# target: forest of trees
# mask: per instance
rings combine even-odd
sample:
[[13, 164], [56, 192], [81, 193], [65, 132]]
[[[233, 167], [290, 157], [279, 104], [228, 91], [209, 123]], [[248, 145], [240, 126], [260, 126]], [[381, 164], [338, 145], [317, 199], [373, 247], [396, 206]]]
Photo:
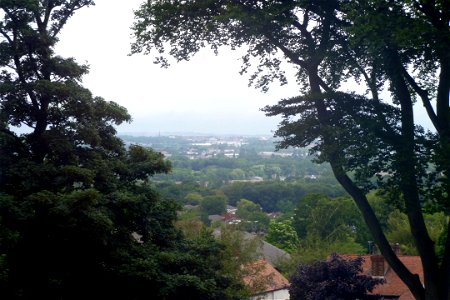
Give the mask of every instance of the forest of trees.
[[[250, 293], [244, 282], [246, 265], [255, 260], [256, 239], [245, 243], [241, 231], [223, 227], [221, 237], [214, 239], [207, 215], [225, 213], [227, 203], [237, 205], [237, 213], [244, 221], [238, 228], [264, 234], [266, 240], [291, 253], [292, 261], [281, 269], [292, 276], [291, 296], [302, 295], [296, 282], [310, 281], [304, 270], [334, 268], [355, 278], [360, 262], [345, 264], [334, 255], [329, 262], [297, 267], [297, 263], [308, 263], [336, 252], [364, 253], [367, 240], [374, 241], [389, 264], [418, 300], [450, 300], [450, 108], [450, 2], [446, 0], [334, 0], [322, 1], [236, 0], [144, 1], [135, 13], [133, 53], [156, 54], [156, 62], [168, 68], [170, 55], [178, 61], [188, 60], [204, 47], [209, 47], [219, 54], [222, 47], [245, 48], [241, 74], [252, 72], [249, 84], [266, 91], [272, 82], [297, 81], [300, 94], [263, 109], [267, 115], [283, 117], [277, 131], [279, 149], [308, 147], [326, 177], [312, 183], [297, 175], [311, 166], [311, 160], [297, 159], [252, 160], [252, 151], [243, 151], [241, 158], [232, 160], [221, 157], [203, 160], [188, 160], [175, 156], [172, 163], [159, 152], [142, 146], [125, 144], [116, 134], [116, 126], [132, 120], [125, 107], [94, 95], [81, 84], [90, 67], [54, 53], [61, 31], [76, 11], [94, 5], [93, 0], [1, 0], [0, 5], [0, 294], [4, 299], [69, 299], [92, 298], [133, 299], [246, 299]], [[424, 273], [424, 281], [407, 269], [391, 248], [391, 242], [401, 242], [404, 253], [420, 255]], [[413, 105], [423, 105], [433, 128], [425, 129], [418, 125]], [[286, 62], [298, 70], [293, 79], [286, 77], [283, 67]], [[344, 91], [343, 84], [349, 81], [358, 82], [362, 90]], [[357, 282], [365, 294], [377, 282]], [[254, 176], [263, 177], [263, 182], [231, 182]], [[343, 277], [340, 292], [354, 294]], [[282, 211], [282, 215], [270, 220], [266, 213]], [[181, 211], [184, 204], [197, 206], [192, 211]], [[315, 298], [322, 297], [311, 284]]]

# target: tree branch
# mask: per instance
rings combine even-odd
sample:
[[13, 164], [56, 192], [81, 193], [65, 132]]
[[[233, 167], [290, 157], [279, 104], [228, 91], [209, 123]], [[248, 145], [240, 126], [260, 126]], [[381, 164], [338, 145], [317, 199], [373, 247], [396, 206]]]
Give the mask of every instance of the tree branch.
[[[56, 23], [53, 32], [49, 35], [52, 37], [56, 37], [62, 29], [63, 27], [66, 23], [69, 17], [77, 10], [82, 8], [82, 7], [91, 5], [92, 1], [87, 2], [80, 5], [80, 0], [74, 0], [68, 7], [67, 11], [62, 19], [58, 21], [56, 26]], [[48, 9], [51, 10], [47, 13], [50, 14], [54, 7], [52, 7]]]
[[272, 43], [283, 52], [285, 56], [289, 58], [293, 63], [298, 65], [303, 68], [307, 68], [307, 65], [305, 61], [300, 59], [293, 51], [289, 49], [272, 36], [268, 34], [266, 34], [266, 36], [271, 43]]
[[49, 21], [52, 9], [53, 9], [53, 6], [50, 4], [53, 4], [53, 1], [45, 0], [43, 5], [46, 9], [45, 12], [44, 19], [43, 23], [47, 25]]
[[8, 42], [8, 43], [12, 44], [13, 42], [13, 41], [9, 35], [7, 35], [7, 34], [2, 28], [1, 26], [0, 28], [0, 33]]
[[436, 114], [431, 104], [427, 91], [419, 87], [419, 86], [416, 82], [403, 66], [402, 67], [402, 71], [403, 75], [408, 83], [413, 89], [420, 97], [429, 117], [433, 124], [433, 125], [438, 132], [441, 132], [441, 128]]

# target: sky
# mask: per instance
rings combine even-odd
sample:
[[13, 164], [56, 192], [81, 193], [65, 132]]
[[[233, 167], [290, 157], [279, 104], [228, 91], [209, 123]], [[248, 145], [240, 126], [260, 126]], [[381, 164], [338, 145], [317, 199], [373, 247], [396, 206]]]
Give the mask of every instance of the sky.
[[137, 9], [144, 0], [97, 0], [95, 6], [81, 9], [70, 19], [61, 33], [59, 42], [56, 48], [56, 53], [64, 57], [75, 57], [79, 63], [87, 63], [90, 67], [90, 72], [83, 80], [83, 85], [91, 90], [95, 96], [100, 96], [107, 100], [114, 101], [127, 108], [133, 119], [132, 124], [121, 125], [118, 129], [119, 133], [145, 134], [150, 135], [172, 133], [225, 134], [252, 135], [272, 135], [280, 119], [276, 117], [266, 117], [260, 108], [275, 103], [282, 99], [300, 94], [294, 80], [284, 87], [274, 82], [267, 94], [248, 85], [248, 75], [239, 75], [240, 65], [240, 52], [223, 49], [217, 57], [208, 49], [203, 50], [188, 62], [173, 63], [167, 70], [153, 63], [153, 57], [140, 54], [129, 56], [131, 40], [131, 26], [134, 20], [133, 9]]
[[[134, 19], [133, 9], [137, 9], [144, 0], [96, 0], [96, 5], [79, 10], [68, 22], [61, 33], [55, 52], [64, 57], [75, 57], [79, 63], [87, 63], [90, 67], [90, 73], [82, 79], [84, 86], [90, 89], [95, 96], [100, 96], [107, 100], [114, 101], [127, 108], [133, 119], [133, 123], [118, 126], [119, 134], [149, 135], [182, 133], [193, 134], [272, 135], [280, 121], [280, 117], [267, 117], [259, 110], [267, 105], [275, 104], [281, 99], [295, 96], [300, 93], [294, 78], [288, 74], [289, 84], [282, 86], [274, 82], [266, 94], [248, 85], [249, 74], [239, 75], [241, 63], [239, 59], [243, 50], [233, 51], [221, 48], [217, 57], [210, 50], [204, 49], [188, 62], [173, 63], [167, 70], [153, 63], [153, 57], [140, 54], [129, 55], [132, 41], [131, 29]], [[418, 104], [416, 113], [419, 123], [431, 129], [423, 108]]]

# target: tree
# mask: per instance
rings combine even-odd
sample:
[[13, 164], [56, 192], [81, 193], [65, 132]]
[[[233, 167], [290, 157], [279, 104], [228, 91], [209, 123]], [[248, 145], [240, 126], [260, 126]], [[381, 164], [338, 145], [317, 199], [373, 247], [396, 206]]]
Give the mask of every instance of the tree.
[[200, 204], [203, 200], [203, 196], [197, 192], [189, 192], [184, 198], [185, 202], [188, 204], [192, 205], [196, 205]]
[[[329, 196], [322, 194], [318, 194], [312, 193], [314, 194], [308, 194], [299, 201], [296, 208], [293, 219], [293, 225], [297, 233], [300, 238], [306, 238], [308, 231], [308, 224], [313, 223], [310, 217], [312, 211], [316, 207], [317, 203], [322, 200], [325, 201], [329, 200]], [[332, 231], [334, 226], [324, 226]], [[327, 223], [328, 218], [319, 218]], [[342, 225], [341, 221], [339, 224]], [[323, 236], [320, 237], [323, 238]]]
[[294, 252], [298, 248], [300, 241], [296, 232], [292, 225], [292, 220], [277, 221], [273, 220], [270, 223], [268, 233], [266, 237], [266, 241], [290, 253]]
[[203, 212], [209, 215], [217, 214], [220, 215], [226, 212], [226, 206], [228, 201], [226, 196], [224, 195], [211, 195], [209, 196], [205, 196], [200, 204], [200, 207]]
[[[398, 210], [394, 210], [389, 215], [387, 222], [386, 236], [391, 243], [399, 243], [401, 248], [402, 254], [409, 255], [418, 255], [417, 250], [414, 246], [414, 239], [409, 229], [407, 215]], [[433, 241], [434, 241], [437, 253], [442, 255], [442, 239], [446, 224], [446, 216], [442, 213], [436, 213], [432, 214], [426, 214], [424, 215], [427, 228]]]
[[[426, 208], [449, 213], [450, 193], [450, 117], [449, 111], [450, 61], [449, 2], [445, 0], [429, 1], [422, 0], [400, 1], [373, 0], [369, 1], [238, 1], [225, 1], [168, 1], [146, 2], [136, 13], [134, 52], [157, 50], [161, 54], [156, 60], [164, 66], [168, 65], [165, 50], [177, 60], [187, 60], [207, 44], [216, 51], [222, 46], [238, 47], [246, 45], [248, 52], [243, 58], [243, 74], [250, 69], [254, 57], [257, 61], [256, 73], [250, 77], [250, 82], [263, 89], [273, 80], [286, 81], [281, 62], [285, 60], [298, 68], [297, 78], [303, 91], [300, 96], [280, 101], [278, 105], [264, 108], [268, 115], [280, 115], [284, 117], [276, 134], [283, 139], [279, 147], [314, 145], [312, 149], [320, 162], [329, 161], [336, 178], [354, 200], [362, 214], [381, 253], [417, 299], [450, 299], [450, 225], [447, 221], [445, 249], [442, 262], [438, 258], [424, 221], [423, 213]], [[424, 284], [401, 263], [392, 250], [380, 224], [366, 196], [373, 187], [373, 177], [379, 177], [378, 185], [390, 191], [403, 203], [413, 237], [424, 268]], [[415, 122], [413, 108], [416, 99], [422, 103], [435, 130], [426, 133]], [[338, 91], [344, 81], [351, 78], [367, 87], [367, 93], [345, 92]], [[383, 101], [380, 96], [385, 81], [393, 101]]]
[[364, 253], [367, 241], [372, 239], [367, 232], [367, 227], [358, 213], [354, 204], [349, 197], [331, 198], [323, 194], [312, 193], [308, 194], [299, 201], [293, 217], [292, 223], [300, 239], [298, 249], [293, 255], [294, 260], [304, 263], [310, 263], [314, 261], [326, 259], [333, 252], [341, 254], [356, 253]]
[[249, 267], [258, 259], [258, 250], [261, 246], [261, 240], [257, 237], [247, 237], [244, 232], [238, 230], [232, 226], [222, 226], [217, 236], [221, 243], [225, 246], [222, 252], [221, 259], [224, 263], [224, 267], [221, 271], [236, 279], [239, 284], [246, 285], [243, 292], [238, 289], [229, 289], [230, 293], [242, 293], [244, 299], [249, 296], [251, 287], [247, 286], [244, 280], [248, 275], [253, 275], [262, 269], [260, 268], [253, 268]]
[[311, 237], [321, 240], [331, 242], [340, 240], [343, 241], [351, 240], [355, 241], [357, 239], [364, 247], [367, 241], [372, 239], [367, 233], [367, 227], [364, 223], [361, 217], [357, 212], [354, 204], [349, 197], [331, 198], [323, 194], [311, 193], [302, 198], [298, 203], [293, 219], [293, 225], [299, 237], [303, 239]]
[[[149, 182], [152, 174], [169, 172], [171, 166], [161, 153], [138, 146], [125, 147], [113, 126], [131, 120], [125, 108], [94, 96], [81, 85], [81, 79], [88, 69], [71, 58], [67, 59], [56, 55], [53, 50], [63, 26], [77, 10], [94, 3], [87, 0], [54, 1], [21, 0], [17, 1], [0, 1], [1, 16], [0, 29], [0, 269], [0, 288], [3, 299], [81, 299], [85, 298], [138, 299], [153, 297], [160, 299], [230, 299], [225, 290], [235, 284], [234, 279], [219, 272], [224, 267], [220, 258], [222, 246], [210, 236], [193, 241], [185, 239], [173, 225], [178, 207], [174, 201], [160, 198]], [[19, 134], [17, 129], [24, 125], [29, 133]]]
[[264, 232], [268, 230], [270, 220], [266, 213], [262, 209], [260, 205], [246, 199], [242, 199], [237, 203], [237, 208], [236, 215], [241, 218], [243, 222], [239, 225], [244, 230], [251, 232], [259, 232], [263, 231]]
[[299, 265], [296, 271], [290, 278], [291, 285], [289, 289], [291, 299], [295, 300], [300, 299], [310, 300], [321, 299], [382, 299], [378, 296], [368, 294], [374, 289], [376, 285], [383, 283], [383, 279], [377, 279], [361, 274], [363, 259], [360, 257], [354, 260], [346, 260], [333, 253], [329, 260], [316, 262], [310, 265]]
[[245, 179], [245, 171], [240, 168], [234, 168], [230, 173], [230, 177], [235, 180], [240, 180]]
[[262, 212], [262, 210], [261, 206], [255, 203], [250, 200], [245, 199], [241, 199], [237, 204], [237, 208], [236, 215], [241, 218], [246, 219], [250, 218], [252, 214]]
[[230, 269], [230, 263], [229, 256], [225, 256], [228, 252], [228, 245], [223, 242], [219, 242], [213, 237], [209, 231], [203, 231], [199, 236], [193, 239], [185, 240], [186, 246], [178, 248], [177, 251], [163, 252], [159, 253], [158, 265], [156, 270], [166, 270], [158, 275], [163, 275], [159, 279], [159, 285], [152, 286], [148, 285], [144, 288], [146, 293], [145, 297], [148, 298], [148, 291], [154, 288], [155, 292], [154, 296], [158, 299], [212, 299], [232, 299], [234, 300], [243, 299], [246, 294], [246, 290], [241, 279], [235, 271], [235, 269]]

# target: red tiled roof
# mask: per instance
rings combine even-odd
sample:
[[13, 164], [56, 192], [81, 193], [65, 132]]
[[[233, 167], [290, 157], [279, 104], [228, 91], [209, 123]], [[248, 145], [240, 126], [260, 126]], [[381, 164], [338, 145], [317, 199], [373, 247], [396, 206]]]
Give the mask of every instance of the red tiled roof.
[[[388, 296], [389, 295], [394, 295], [399, 296], [399, 300], [413, 300], [415, 299], [412, 294], [408, 288], [401, 280], [389, 265], [386, 262], [386, 268], [384, 274], [385, 283], [381, 285], [376, 286], [372, 293], [377, 294]], [[423, 269], [420, 257], [418, 256], [405, 256], [399, 255], [398, 257], [407, 268], [414, 274], [418, 274], [422, 283], [424, 282], [423, 275]], [[367, 275], [371, 275], [371, 255], [360, 255], [364, 260], [362, 265], [363, 269], [363, 273]], [[358, 257], [358, 255], [344, 255], [342, 256], [350, 259]]]
[[226, 212], [223, 216], [223, 220], [226, 221], [236, 220], [239, 219], [235, 214], [227, 213]]
[[248, 270], [248, 275], [244, 277], [244, 282], [250, 289], [254, 293], [263, 293], [283, 289], [289, 287], [289, 281], [279, 272], [270, 264], [266, 260], [262, 259], [246, 266], [245, 269]]

